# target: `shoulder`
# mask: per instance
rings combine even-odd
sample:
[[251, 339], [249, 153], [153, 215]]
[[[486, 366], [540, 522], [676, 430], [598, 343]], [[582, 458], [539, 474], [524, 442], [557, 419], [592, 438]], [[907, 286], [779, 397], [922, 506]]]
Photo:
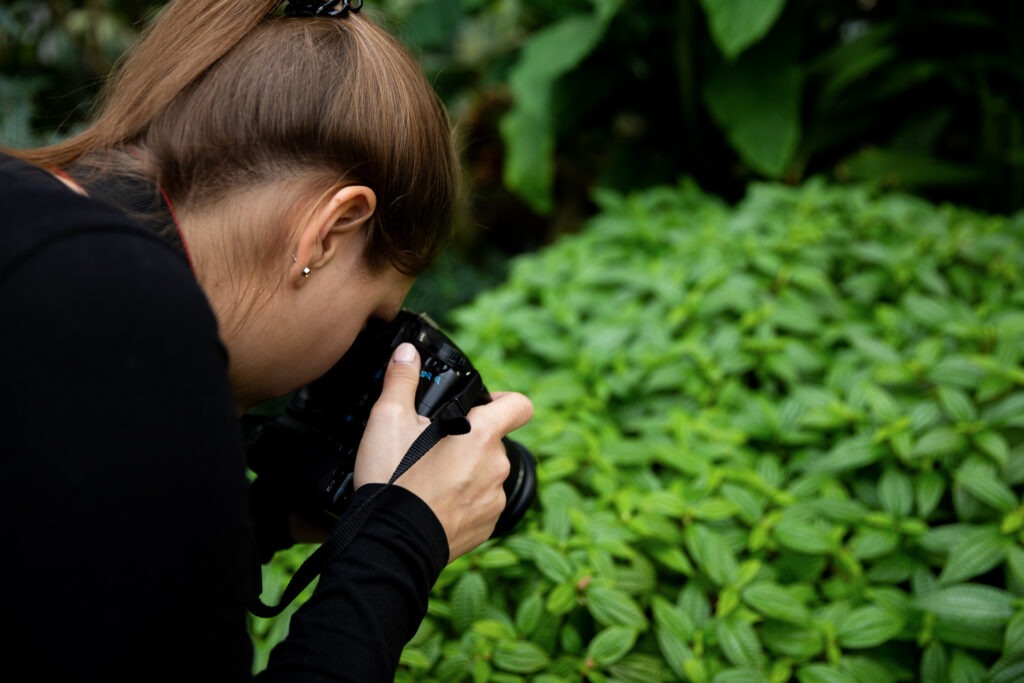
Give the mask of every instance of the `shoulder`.
[[0, 233], [0, 282], [39, 252], [62, 240], [89, 235], [121, 237], [119, 241], [154, 252], [166, 252], [173, 257], [176, 253], [155, 235], [145, 230], [124, 214], [108, 204], [80, 195], [45, 170], [0, 153], [0, 215], [2, 222]]

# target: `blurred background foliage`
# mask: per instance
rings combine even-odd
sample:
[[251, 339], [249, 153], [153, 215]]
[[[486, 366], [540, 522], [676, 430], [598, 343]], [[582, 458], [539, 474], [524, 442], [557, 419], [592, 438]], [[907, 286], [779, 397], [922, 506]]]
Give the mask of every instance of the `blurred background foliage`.
[[[474, 200], [458, 243], [421, 289], [424, 306], [451, 307], [504, 277], [505, 256], [537, 249], [581, 225], [594, 212], [593, 193], [597, 187], [628, 191], [690, 177], [704, 190], [734, 203], [751, 181], [772, 180], [796, 185], [816, 175], [838, 182], [867, 182], [991, 212], [1010, 213], [1024, 207], [1024, 9], [1014, 0], [610, 0], [372, 0], [364, 10], [383, 20], [416, 51], [457, 123]], [[163, 4], [149, 0], [9, 0], [0, 9], [0, 145], [30, 145], [68, 134], [81, 124], [102, 77], [135, 36], [141, 22]]]

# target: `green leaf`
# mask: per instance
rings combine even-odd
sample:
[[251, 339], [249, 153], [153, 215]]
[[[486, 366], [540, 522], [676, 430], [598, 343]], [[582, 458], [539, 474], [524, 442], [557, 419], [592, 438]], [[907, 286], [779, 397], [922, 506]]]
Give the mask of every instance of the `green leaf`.
[[655, 634], [661, 653], [675, 674], [680, 677], [685, 676], [683, 667], [685, 662], [694, 656], [688, 644], [695, 630], [695, 625], [689, 615], [681, 608], [670, 603], [660, 596], [655, 596], [651, 602], [655, 625]]
[[688, 616], [697, 628], [702, 628], [709, 622], [711, 614], [711, 605], [709, 599], [702, 591], [696, 582], [688, 582], [680, 592], [678, 603], [679, 608]]
[[956, 387], [939, 387], [938, 393], [940, 402], [948, 417], [955, 423], [967, 423], [976, 420], [978, 413], [974, 404], [965, 392]]
[[522, 674], [528, 674], [537, 672], [545, 668], [550, 660], [546, 652], [537, 644], [527, 641], [502, 641], [497, 643], [492, 656], [492, 661], [495, 667], [504, 671]]
[[1004, 513], [1009, 512], [1018, 506], [1020, 501], [1007, 484], [1000, 480], [993, 467], [979, 464], [975, 461], [967, 461], [959, 468], [955, 475], [955, 480], [980, 501], [997, 510]]
[[437, 667], [434, 672], [439, 680], [464, 680], [470, 671], [470, 659], [464, 654], [460, 652], [446, 657]]
[[865, 656], [852, 655], [847, 653], [840, 660], [839, 665], [843, 672], [851, 676], [859, 683], [897, 683], [902, 680], [910, 680], [904, 677], [905, 671], [901, 669], [895, 669], [890, 660]]
[[975, 389], [985, 375], [985, 371], [969, 358], [961, 355], [950, 355], [939, 361], [928, 373], [929, 379], [939, 385], [946, 385], [959, 387], [963, 389]]
[[586, 591], [586, 603], [590, 612], [597, 622], [604, 626], [622, 625], [631, 627], [639, 631], [646, 630], [648, 624], [646, 616], [633, 599], [626, 593], [616, 589], [591, 584]]
[[837, 624], [836, 635], [839, 643], [843, 648], [860, 649], [874, 647], [893, 639], [901, 633], [904, 623], [903, 615], [875, 606], [865, 606], [852, 611]]
[[451, 606], [452, 623], [458, 631], [467, 631], [476, 620], [483, 617], [487, 603], [487, 588], [485, 580], [479, 572], [469, 571], [460, 576], [452, 591]]
[[902, 360], [900, 354], [889, 344], [879, 339], [873, 337], [866, 334], [855, 333], [850, 335], [850, 341], [853, 347], [857, 349], [868, 361], [880, 364], [897, 364]]
[[1015, 611], [1013, 606], [1014, 596], [1006, 591], [990, 586], [978, 584], [962, 584], [938, 589], [916, 598], [916, 604], [919, 609], [932, 613], [939, 617], [962, 625], [969, 628], [1003, 627]]
[[1017, 611], [1011, 618], [1006, 627], [1004, 642], [1002, 652], [1005, 655], [1024, 655], [1024, 611]]
[[1017, 656], [1002, 657], [990, 670], [989, 675], [988, 683], [1018, 683], [1024, 679], [1024, 658]]
[[473, 683], [488, 683], [492, 680], [493, 676], [492, 668], [489, 660], [485, 659], [476, 659], [472, 662], [471, 669], [471, 676]]
[[715, 621], [715, 632], [718, 638], [719, 645], [728, 660], [737, 666], [754, 669], [761, 669], [764, 664], [764, 654], [759, 641], [753, 627], [735, 612], [726, 617]]
[[933, 641], [925, 649], [921, 657], [920, 676], [921, 683], [940, 683], [948, 680], [950, 659], [948, 652], [942, 643]]
[[499, 126], [506, 152], [504, 178], [506, 185], [524, 199], [539, 213], [547, 213], [551, 207], [551, 188], [554, 176], [553, 155], [555, 139], [551, 93], [558, 79], [574, 68], [593, 51], [604, 35], [606, 22], [595, 16], [577, 14], [548, 26], [533, 34], [524, 47], [519, 61], [512, 69], [508, 79], [514, 103], [511, 109], [502, 119]]
[[869, 560], [887, 556], [899, 547], [900, 535], [896, 532], [885, 529], [859, 528], [854, 534], [850, 541], [850, 550], [853, 556], [860, 560]]
[[922, 518], [927, 518], [936, 508], [946, 490], [946, 478], [937, 471], [925, 471], [917, 474], [915, 480], [915, 496], [918, 514]]
[[768, 617], [796, 623], [804, 623], [809, 617], [809, 612], [805, 604], [782, 586], [769, 582], [758, 582], [747, 586], [742, 593], [743, 601], [755, 610]]
[[987, 423], [993, 424], [997, 426], [1008, 426], [1014, 424], [1020, 425], [1024, 417], [1024, 391], [1019, 391], [1000, 400], [985, 408], [982, 413], [982, 420]]
[[488, 549], [477, 556], [476, 561], [477, 566], [484, 569], [498, 569], [515, 566], [521, 561], [519, 556], [511, 550], [504, 547], [499, 546]]
[[772, 621], [768, 621], [761, 626], [761, 639], [765, 646], [774, 653], [799, 660], [808, 660], [815, 657], [825, 649], [825, 641], [821, 632], [809, 625], [801, 625]]
[[910, 514], [914, 503], [914, 489], [912, 480], [907, 474], [895, 468], [888, 468], [883, 472], [878, 485], [878, 495], [883, 508], [892, 515], [899, 517], [905, 517]]
[[995, 527], [985, 527], [970, 531], [952, 549], [939, 577], [939, 582], [947, 585], [961, 582], [984, 573], [1002, 563], [1007, 558], [1008, 540]]
[[903, 300], [903, 308], [911, 318], [932, 328], [939, 329], [946, 323], [954, 317], [954, 311], [946, 302], [939, 299], [909, 293]]
[[811, 664], [800, 667], [797, 671], [797, 680], [801, 683], [859, 683], [854, 678], [837, 667], [823, 664]]
[[651, 683], [665, 680], [665, 668], [662, 661], [657, 657], [651, 655], [636, 653], [629, 653], [620, 660], [608, 667], [608, 673], [611, 681], [615, 683]]
[[712, 683], [772, 683], [767, 675], [761, 671], [748, 668], [732, 668], [730, 669], [724, 669], [716, 673]]
[[711, 115], [746, 164], [758, 173], [771, 178], [782, 177], [795, 152], [800, 135], [800, 98], [802, 83], [797, 65], [782, 55], [777, 59], [763, 59], [749, 53], [734, 63], [709, 72], [703, 93]]
[[701, 0], [701, 4], [707, 18], [711, 35], [722, 54], [728, 59], [733, 59], [751, 45], [759, 40], [767, 33], [778, 18], [786, 4], [786, 0]]
[[515, 613], [515, 625], [517, 630], [521, 635], [528, 636], [532, 635], [540, 624], [544, 611], [544, 600], [540, 592], [532, 593], [520, 603]]
[[990, 457], [999, 466], [1005, 466], [1009, 461], [1009, 456], [1010, 450], [1008, 442], [1000, 433], [993, 431], [984, 431], [977, 434], [973, 437], [975, 443], [981, 451]]
[[965, 437], [954, 429], [945, 426], [932, 429], [923, 434], [915, 443], [911, 455], [916, 458], [923, 457], [933, 458], [952, 453], [962, 453], [965, 449], [967, 443]]
[[720, 586], [734, 582], [738, 575], [738, 566], [734, 555], [723, 538], [714, 531], [702, 524], [696, 523], [687, 527], [685, 531], [686, 546], [698, 567], [706, 573], [710, 579]]
[[830, 472], [842, 472], [863, 467], [872, 464], [882, 457], [884, 452], [882, 448], [872, 443], [870, 438], [858, 435], [851, 437], [840, 439], [825, 455], [814, 460], [810, 465], [811, 471]]
[[577, 604], [577, 593], [575, 585], [571, 582], [566, 582], [556, 585], [550, 592], [545, 602], [546, 609], [553, 614], [564, 614], [573, 610]]
[[611, 626], [597, 633], [588, 646], [587, 656], [595, 661], [600, 666], [607, 666], [617, 661], [627, 654], [633, 647], [638, 637], [638, 630], [625, 626]]
[[1003, 626], [988, 624], [980, 625], [943, 618], [938, 618], [932, 630], [934, 638], [944, 643], [974, 651], [995, 653], [1001, 651], [1003, 636]]
[[472, 632], [480, 634], [491, 640], [500, 640], [504, 639], [511, 640], [516, 638], [516, 634], [513, 626], [506, 621], [497, 619], [479, 619], [472, 625]]
[[413, 669], [428, 670], [432, 667], [432, 660], [422, 651], [413, 647], [405, 647], [400, 654], [400, 665]]
[[692, 576], [695, 570], [687, 555], [679, 548], [658, 542], [650, 543], [649, 549], [650, 557], [667, 568], [681, 575], [688, 576]]
[[988, 674], [985, 666], [976, 658], [960, 649], [955, 649], [952, 654], [949, 679], [950, 683], [985, 683], [988, 679]]
[[556, 583], [568, 580], [572, 576], [574, 569], [571, 561], [555, 548], [544, 544], [537, 544], [533, 550], [533, 558], [539, 571]]
[[835, 548], [835, 543], [825, 524], [811, 519], [804, 519], [789, 517], [779, 521], [772, 530], [772, 534], [779, 544], [793, 551], [814, 555], [822, 555], [831, 553]]

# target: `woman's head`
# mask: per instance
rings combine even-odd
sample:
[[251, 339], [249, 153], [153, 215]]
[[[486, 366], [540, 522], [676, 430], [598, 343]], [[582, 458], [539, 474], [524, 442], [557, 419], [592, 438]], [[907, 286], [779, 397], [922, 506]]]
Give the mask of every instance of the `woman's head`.
[[[418, 274], [430, 264], [449, 236], [458, 192], [458, 170], [446, 111], [422, 73], [419, 63], [384, 30], [363, 16], [351, 12], [342, 17], [285, 17], [276, 11], [279, 1], [172, 0], [112, 76], [94, 124], [77, 138], [34, 154], [36, 162], [63, 165], [89, 152], [135, 146], [145, 157], [148, 170], [179, 211], [205, 211], [230, 197], [286, 183], [311, 203], [345, 185], [364, 185], [376, 192], [376, 211], [367, 226], [367, 260], [372, 267], [393, 266], [407, 274]], [[278, 259], [277, 249], [287, 249], [287, 235], [280, 234], [280, 246], [268, 241], [265, 258]], [[294, 206], [281, 206], [282, 218]]]
[[92, 126], [61, 144], [20, 154], [44, 166], [63, 166], [75, 162], [100, 176], [127, 163], [157, 182], [176, 210], [200, 281], [216, 312], [231, 356], [232, 380], [240, 403], [248, 405], [286, 392], [324, 372], [343, 353], [369, 317], [393, 316], [414, 276], [429, 266], [449, 237], [458, 195], [459, 172], [447, 113], [413, 56], [384, 30], [362, 15], [349, 12], [343, 17], [284, 17], [277, 11], [280, 0], [171, 0], [112, 75]]

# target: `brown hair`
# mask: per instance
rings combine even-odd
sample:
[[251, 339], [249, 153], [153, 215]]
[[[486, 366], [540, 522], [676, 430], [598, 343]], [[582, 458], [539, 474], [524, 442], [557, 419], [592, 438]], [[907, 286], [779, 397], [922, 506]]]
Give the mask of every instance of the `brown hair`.
[[448, 114], [413, 56], [384, 29], [362, 14], [349, 13], [342, 18], [287, 18], [274, 13], [281, 0], [172, 0], [112, 73], [92, 124], [77, 136], [48, 147], [17, 152], [19, 157], [44, 166], [65, 166], [92, 153], [138, 148], [147, 162], [146, 172], [177, 206], [206, 206], [241, 188], [253, 188], [277, 179], [299, 176], [315, 177], [317, 186], [309, 189], [318, 196], [333, 186], [363, 183], [377, 194], [377, 209], [368, 230], [368, 258], [373, 268], [389, 263], [406, 273], [415, 275], [428, 267], [449, 238], [458, 195], [458, 167]]

